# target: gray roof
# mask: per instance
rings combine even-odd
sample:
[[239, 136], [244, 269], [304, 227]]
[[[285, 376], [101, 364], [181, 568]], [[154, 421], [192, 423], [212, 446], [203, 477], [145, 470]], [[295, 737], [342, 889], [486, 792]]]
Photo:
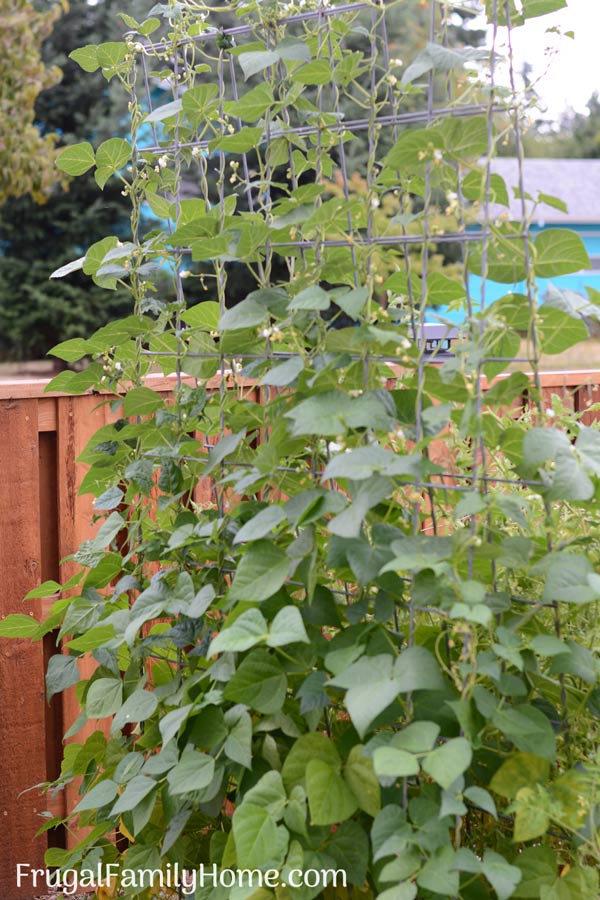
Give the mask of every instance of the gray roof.
[[[558, 223], [600, 224], [600, 159], [534, 159], [525, 159], [523, 172], [525, 192], [536, 198], [539, 192], [554, 196], [565, 202], [568, 208], [567, 214], [542, 203], [538, 206], [533, 220], [535, 224]], [[492, 162], [492, 171], [502, 176], [507, 184], [510, 201], [510, 216], [514, 219], [521, 219], [521, 201], [515, 199], [513, 189], [519, 184], [518, 165], [516, 158], [495, 158]], [[499, 213], [506, 208], [494, 206], [494, 215]]]

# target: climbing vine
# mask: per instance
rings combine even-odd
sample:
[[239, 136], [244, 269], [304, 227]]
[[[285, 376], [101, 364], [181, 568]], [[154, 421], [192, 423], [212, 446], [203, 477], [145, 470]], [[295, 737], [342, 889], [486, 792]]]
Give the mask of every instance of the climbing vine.
[[[206, 867], [276, 870], [276, 885], [260, 890], [283, 900], [342, 897], [593, 900], [598, 896], [599, 691], [596, 612], [600, 592], [598, 526], [599, 433], [566, 407], [547, 408], [538, 372], [539, 355], [557, 353], [587, 337], [583, 319], [538, 299], [537, 280], [587, 268], [587, 254], [578, 236], [563, 229], [528, 234], [536, 204], [561, 200], [526, 193], [520, 147], [527, 102], [517, 93], [510, 49], [510, 30], [565, 5], [561, 0], [486, 1], [491, 48], [457, 46], [450, 30], [459, 5], [432, 1], [430, 39], [407, 60], [390, 57], [389, 47], [405, 3], [247, 2], [216, 10], [197, 0], [157, 4], [143, 23], [123, 13], [125, 40], [73, 51], [81, 68], [118, 80], [130, 97], [131, 137], [65, 148], [57, 165], [72, 177], [94, 169], [99, 188], [118, 177], [132, 210], [130, 239], [108, 236], [53, 275], [61, 278], [80, 268], [104, 288], [130, 290], [132, 315], [51, 351], [66, 362], [88, 359], [85, 369], [58, 374], [49, 389], [80, 393], [94, 390], [113, 417], [82, 453], [88, 470], [80, 490], [93, 494], [99, 531], [72, 556], [81, 571], [66, 584], [45, 583], [29, 597], [61, 592], [44, 623], [13, 615], [0, 624], [0, 634], [38, 638], [55, 630], [63, 643], [47, 669], [48, 697], [74, 687], [82, 713], [69, 729], [61, 776], [47, 791], [79, 783], [81, 798], [65, 822], [88, 829], [73, 848], [48, 850], [48, 864], [66, 868], [115, 863], [133, 870]], [[492, 170], [496, 148], [510, 130], [519, 150], [519, 184], [509, 185]], [[428, 338], [428, 322], [443, 306], [463, 310], [464, 324], [452, 344]], [[293, 869], [345, 870], [348, 886], [291, 887]], [[152, 890], [129, 884], [117, 873], [106, 896], [150, 897]], [[208, 885], [194, 896], [256, 896], [256, 889]], [[228, 281], [243, 272], [246, 299], [228, 308]], [[152, 385], [159, 373], [172, 377], [174, 403], [167, 403]], [[523, 204], [521, 221], [510, 220], [509, 193], [515, 189]], [[91, 677], [80, 678], [79, 660], [90, 653], [97, 664]], [[490, 303], [489, 283], [506, 284], [506, 295]], [[509, 40], [502, 60], [499, 31]]]

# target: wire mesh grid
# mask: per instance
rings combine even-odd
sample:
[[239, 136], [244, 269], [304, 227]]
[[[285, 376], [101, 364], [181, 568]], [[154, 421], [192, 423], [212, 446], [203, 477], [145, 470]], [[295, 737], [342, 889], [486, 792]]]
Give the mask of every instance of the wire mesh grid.
[[[141, 353], [166, 372], [176, 372], [179, 395], [192, 375], [200, 385], [215, 375], [219, 385], [211, 396], [211, 439], [202, 443], [206, 453], [233, 437], [230, 454], [217, 458], [211, 491], [221, 519], [232, 497], [259, 490], [262, 500], [286, 498], [286, 476], [306, 475], [315, 490], [336, 486], [335, 463], [345, 452], [376, 446], [418, 456], [422, 466], [413, 472], [380, 468], [377, 474], [397, 491], [415, 540], [462, 535], [467, 581], [482, 580], [480, 546], [494, 543], [489, 492], [510, 488], [517, 499], [546, 483], [508, 471], [484, 438], [485, 391], [507, 362], [525, 362], [532, 375], [527, 397], [520, 396], [513, 413], [543, 422], [537, 327], [537, 288], [533, 272], [523, 165], [523, 115], [511, 43], [511, 4], [506, 0], [487, 0], [488, 46], [479, 52], [471, 75], [444, 62], [456, 47], [456, 11], [452, 2], [335, 4], [320, 0], [288, 15], [284, 4], [248, 6], [244, 24], [214, 26], [215, 13], [198, 2], [188, 12], [196, 31], [173, 44], [144, 41], [133, 77], [142, 126], [136, 133], [134, 164], [153, 166], [162, 180], [156, 197], [173, 208], [171, 231], [177, 303], [168, 339], [145, 348]], [[353, 400], [365, 396], [389, 410], [384, 393], [406, 394], [415, 415], [405, 423], [395, 409], [387, 443], [377, 428], [362, 427], [327, 440], [306, 435], [291, 453], [278, 453], [277, 423], [301, 373], [329, 368]], [[489, 295], [490, 273], [513, 267], [516, 258], [524, 261], [527, 353], [519, 355], [494, 326]], [[388, 628], [410, 648], [423, 621], [443, 621], [447, 643], [460, 626], [451, 604], [441, 603], [411, 576], [408, 562], [402, 598], [396, 601]], [[438, 47], [442, 59], [407, 78], [411, 61], [396, 60], [398, 13], [409, 7], [422, 18], [425, 8], [427, 47]], [[493, 161], [499, 142], [510, 132], [516, 145], [522, 214], [518, 223], [500, 219]], [[557, 637], [562, 636], [558, 602], [514, 594], [490, 553], [487, 590], [501, 600], [492, 609], [497, 616], [512, 608], [552, 609]], [[218, 320], [197, 335], [186, 311], [186, 295], [190, 284], [210, 285], [218, 301]], [[234, 436], [232, 391], [271, 410], [256, 428]], [[467, 386], [465, 422], [435, 416], [452, 398], [458, 372]], [[366, 601], [359, 579], [330, 585], [331, 592], [347, 605]], [[233, 263], [244, 266], [245, 300], [233, 307], [229, 284]], [[200, 564], [217, 572], [221, 590], [235, 571], [229, 559]], [[447, 302], [463, 309], [464, 324], [457, 330], [438, 310]], [[446, 434], [462, 432], [461, 465], [444, 448]], [[268, 446], [274, 450], [259, 467], [244, 447]], [[566, 688], [561, 674], [560, 732], [567, 734]], [[469, 628], [463, 633], [464, 689], [469, 679]], [[353, 502], [365, 512], [375, 507], [378, 498], [362, 498], [353, 486]], [[547, 551], [552, 552], [552, 508], [545, 500]], [[427, 396], [433, 379], [441, 385], [438, 407]], [[353, 345], [352, 330], [368, 338], [363, 346]], [[305, 582], [292, 578], [286, 583], [301, 593]], [[434, 552], [429, 545], [415, 543], [412, 552]], [[480, 278], [479, 295], [473, 293], [471, 274]], [[465, 496], [464, 512], [455, 515], [459, 497]], [[503, 63], [498, 45], [502, 38], [507, 51]], [[291, 304], [281, 313], [283, 294]], [[181, 452], [180, 461], [199, 459]], [[443, 553], [430, 564], [443, 565]], [[453, 289], [444, 274], [453, 272]]]

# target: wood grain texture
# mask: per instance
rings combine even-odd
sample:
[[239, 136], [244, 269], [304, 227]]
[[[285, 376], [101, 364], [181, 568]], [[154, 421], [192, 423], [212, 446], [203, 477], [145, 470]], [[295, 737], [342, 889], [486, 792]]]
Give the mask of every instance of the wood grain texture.
[[[41, 643], [0, 639], [0, 742], [2, 749], [2, 771], [0, 779], [0, 819], [2, 826], [0, 845], [0, 894], [13, 900], [21, 900], [32, 894], [25, 888], [16, 890], [15, 867], [18, 861], [41, 867], [47, 842], [44, 837], [34, 841], [34, 836], [43, 821], [38, 814], [46, 808], [44, 798], [36, 791], [23, 792], [46, 779], [44, 670], [43, 649]], [[2, 590], [0, 594], [0, 614], [36, 612], [36, 604], [23, 604], [24, 595], [39, 583], [41, 571], [39, 512], [38, 441], [36, 400], [0, 401], [0, 440], [6, 464], [0, 482], [0, 520], [2, 531], [0, 546], [0, 570], [2, 574]]]
[[[90, 495], [78, 496], [79, 487], [88, 467], [76, 461], [90, 439], [106, 422], [106, 407], [99, 404], [99, 398], [95, 394], [76, 397], [62, 397], [58, 402], [57, 433], [58, 485], [58, 520], [59, 554], [61, 559], [74, 553], [83, 541], [92, 539], [99, 526], [93, 522], [93, 499]], [[81, 712], [73, 687], [62, 694], [62, 735], [68, 730]], [[78, 785], [74, 783], [65, 789], [65, 802], [67, 810], [74, 808], [78, 801]], [[63, 583], [79, 570], [78, 564], [66, 560], [60, 567], [60, 579]], [[79, 664], [82, 679], [91, 677], [97, 665], [91, 657], [85, 657]], [[72, 740], [82, 744], [97, 728], [97, 724], [91, 721]], [[74, 846], [81, 837], [81, 833], [70, 831], [67, 840], [68, 846]], [[105, 723], [107, 732], [110, 724]]]

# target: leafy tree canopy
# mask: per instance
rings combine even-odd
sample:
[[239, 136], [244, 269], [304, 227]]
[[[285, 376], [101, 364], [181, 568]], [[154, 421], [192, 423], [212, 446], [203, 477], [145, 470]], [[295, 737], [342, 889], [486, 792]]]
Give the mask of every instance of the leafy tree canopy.
[[51, 133], [41, 133], [35, 123], [35, 108], [38, 94], [60, 81], [60, 68], [46, 63], [42, 57], [41, 44], [47, 38], [60, 15], [69, 8], [66, 0], [53, 4], [49, 10], [39, 11], [28, 0], [0, 0], [0, 19], [3, 23], [0, 38], [0, 204], [10, 197], [19, 197], [29, 194], [38, 202], [44, 202], [50, 189], [57, 179], [57, 173], [54, 166], [56, 135]]

